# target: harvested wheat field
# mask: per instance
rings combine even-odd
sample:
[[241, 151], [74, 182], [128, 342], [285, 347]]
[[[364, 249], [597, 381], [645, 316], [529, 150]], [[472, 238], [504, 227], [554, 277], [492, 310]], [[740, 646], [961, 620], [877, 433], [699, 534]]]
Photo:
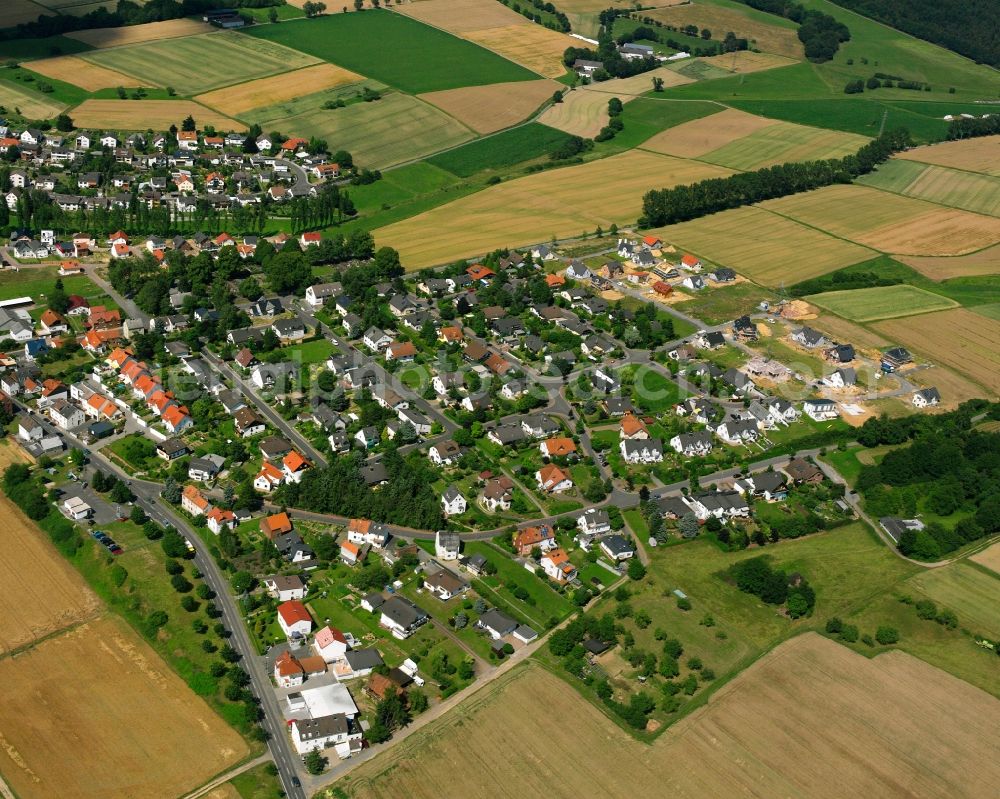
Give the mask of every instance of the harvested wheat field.
[[[562, 103], [554, 104], [545, 110], [537, 121], [570, 134], [592, 139], [609, 122], [608, 105], [611, 95], [599, 92], [589, 91], [586, 87], [565, 93]], [[635, 97], [625, 96], [622, 102], [627, 102]]]
[[[337, 789], [353, 799], [380, 799], [405, 795], [418, 799], [463, 799], [470, 796], [544, 796], [554, 799], [574, 799], [582, 795], [655, 797], [805, 797], [825, 799], [867, 795], [887, 799], [919, 796], [990, 797], [1000, 776], [1000, 762], [992, 754], [1000, 729], [1000, 700], [903, 652], [892, 651], [870, 660], [815, 634], [805, 634], [780, 645], [716, 693], [705, 706], [667, 732], [651, 746], [637, 742], [557, 677], [535, 665], [520, 669], [337, 783]], [[542, 749], [525, 748], [524, 741], [546, 741]], [[476, 768], [454, 769], [454, 762], [473, 762]], [[573, 764], [554, 777], [553, 764]], [[497, 752], [520, 752], [517, 758], [497, 757]]]
[[[92, 92], [118, 86], [135, 87], [141, 85], [134, 77], [91, 63], [74, 56], [58, 56], [34, 61], [31, 64], [31, 70], [51, 78], [67, 82]], [[146, 80], [140, 83], [147, 87], [159, 85]]]
[[790, 217], [803, 223], [888, 253], [938, 255], [962, 255], [1000, 242], [1000, 219], [944, 207], [927, 202], [857, 185], [833, 185], [809, 192], [762, 203], [761, 207]]
[[617, 78], [606, 81], [591, 83], [586, 87], [588, 91], [608, 94], [621, 97], [628, 95], [637, 96], [645, 94], [652, 90], [652, 78], [658, 78], [662, 80], [665, 87], [672, 87], [694, 82], [693, 78], [688, 77], [666, 67], [660, 67], [653, 70], [626, 78]]
[[[34, 523], [4, 496], [0, 494], [0, 509], [5, 521], [0, 531], [0, 583], [3, 587], [0, 599], [0, 655], [22, 647], [94, 615], [100, 607], [100, 602], [69, 563], [53, 548]], [[13, 447], [6, 444], [0, 451], [0, 465], [3, 469], [13, 461], [8, 454]]]
[[0, 699], [0, 771], [21, 799], [48, 799], [53, 796], [101, 799], [113, 796], [154, 799], [182, 795], [244, 757], [249, 750], [243, 740], [175, 675], [127, 625], [111, 616], [47, 640], [21, 654], [0, 660], [0, 682], [5, 686]]
[[1000, 542], [993, 544], [987, 548], [980, 552], [970, 556], [971, 560], [991, 570], [1000, 576]]
[[65, 104], [49, 99], [47, 95], [25, 90], [5, 82], [0, 82], [0, 105], [10, 109], [17, 108], [25, 118], [30, 119], [42, 120], [54, 117], [66, 108]]
[[579, 46], [580, 41], [569, 36], [529, 22], [527, 25], [512, 25], [504, 27], [465, 32], [462, 36], [516, 63], [545, 77], [556, 78], [566, 75], [567, 69], [561, 61], [566, 48]]
[[692, 60], [735, 74], [744, 74], [758, 72], [791, 65], [799, 62], [794, 59], [771, 53], [760, 53], [749, 51], [737, 51], [737, 52], [697, 58]]
[[[584, 164], [535, 174], [508, 181], [373, 232], [379, 243], [397, 248], [407, 269], [417, 269], [454, 260], [458, 257], [472, 257], [503, 246], [522, 246], [591, 230], [599, 225], [607, 229], [613, 222], [621, 225], [633, 222], [641, 211], [642, 194], [651, 186], [673, 186], [730, 174], [728, 170], [710, 165], [638, 151], [629, 152]], [[616, 190], [609, 195], [608, 188], [612, 184]]]
[[195, 97], [197, 101], [227, 114], [237, 116], [251, 110], [278, 104], [302, 96], [363, 81], [363, 76], [329, 63], [324, 63], [285, 73], [255, 80], [202, 94]]
[[532, 24], [522, 16], [495, 0], [424, 0], [400, 5], [397, 10], [401, 13], [414, 19], [459, 35], [469, 31], [475, 31], [497, 27], [504, 27], [516, 24], [527, 26]]
[[42, 14], [48, 14], [49, 10], [29, 0], [5, 0], [0, 9], [0, 28], [13, 27], [20, 24], [34, 21]]
[[97, 48], [109, 48], [118, 46], [187, 36], [215, 31], [218, 29], [204, 22], [198, 22], [188, 19], [176, 19], [165, 21], [113, 28], [103, 28], [77, 31], [65, 34], [71, 37]]
[[549, 80], [511, 82], [467, 87], [420, 94], [419, 98], [437, 107], [480, 134], [492, 133], [517, 124], [535, 113], [545, 101], [550, 99], [556, 90], [563, 88], [559, 83]]
[[996, 176], [1000, 176], [1000, 135], [953, 141], [917, 147], [896, 156], [901, 159], [916, 161]]
[[878, 332], [937, 363], [947, 366], [987, 388], [994, 397], [1000, 390], [1000, 322], [961, 308], [880, 322], [873, 325]]
[[189, 114], [194, 118], [199, 128], [210, 125], [221, 131], [244, 131], [248, 127], [244, 124], [190, 100], [105, 100], [87, 99], [73, 110], [73, 119], [78, 127], [89, 128], [131, 129], [166, 128], [173, 124], [179, 125]]
[[932, 280], [941, 281], [960, 276], [976, 276], [1000, 274], [1000, 246], [993, 246], [968, 255], [947, 257], [899, 256], [898, 260], [910, 266]]
[[789, 285], [875, 257], [873, 251], [755, 207], [748, 206], [723, 212], [656, 231], [663, 239], [714, 263], [728, 266], [755, 281], [768, 286]]
[[755, 49], [800, 60], [804, 55], [803, 46], [797, 35], [796, 26], [780, 17], [774, 17], [776, 23], [780, 22], [785, 24], [772, 24], [753, 18], [749, 14], [729, 8], [699, 3], [689, 3], [642, 14], [680, 29], [690, 24], [711, 30], [715, 39], [720, 39], [730, 30], [738, 37], [755, 40]]
[[725, 109], [709, 116], [683, 123], [660, 133], [642, 144], [642, 148], [680, 157], [696, 158], [716, 150], [732, 142], [743, 138], [757, 131], [781, 124], [776, 121], [734, 109]]

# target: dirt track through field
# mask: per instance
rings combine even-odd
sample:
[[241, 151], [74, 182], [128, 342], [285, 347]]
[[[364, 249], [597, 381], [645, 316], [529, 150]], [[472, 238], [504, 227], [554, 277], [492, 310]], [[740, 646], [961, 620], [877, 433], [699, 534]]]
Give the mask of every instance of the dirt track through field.
[[[894, 651], [870, 660], [815, 634], [805, 634], [779, 646], [721, 689], [707, 704], [649, 746], [636, 742], [562, 681], [537, 666], [522, 670], [357, 771], [336, 787], [354, 799], [387, 799], [404, 795], [418, 799], [466, 799], [471, 796], [545, 796], [551, 799], [575, 799], [580, 796], [763, 797], [786, 796], [835, 799], [851, 796], [909, 799], [914, 796], [987, 797], [1000, 778], [1000, 761], [991, 755], [1000, 727], [1000, 700], [908, 655]], [[525, 745], [532, 741], [544, 741], [544, 747]], [[455, 769], [457, 761], [475, 766]]]

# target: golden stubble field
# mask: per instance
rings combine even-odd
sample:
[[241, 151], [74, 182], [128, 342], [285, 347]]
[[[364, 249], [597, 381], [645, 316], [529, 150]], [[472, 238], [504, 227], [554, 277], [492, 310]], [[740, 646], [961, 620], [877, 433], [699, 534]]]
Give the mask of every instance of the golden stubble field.
[[31, 70], [51, 78], [64, 81], [90, 91], [119, 86], [127, 87], [148, 86], [152, 85], [150, 81], [139, 81], [133, 77], [86, 61], [74, 56], [57, 56], [31, 62]]
[[937, 363], [943, 364], [987, 388], [994, 398], [1000, 393], [1000, 322], [961, 308], [875, 323], [874, 327], [878, 332]]
[[[608, 104], [613, 96], [602, 92], [590, 91], [588, 86], [565, 93], [562, 103], [554, 104], [545, 110], [537, 121], [570, 134], [592, 139], [609, 122]], [[634, 96], [624, 96], [621, 101], [628, 102]]]
[[[205, 23], [184, 18], [115, 28], [103, 28], [77, 31], [65, 34], [99, 49], [172, 38], [176, 38], [216, 31], [219, 29]], [[196, 69], [201, 67], [191, 65]]]
[[897, 155], [898, 158], [997, 176], [1000, 176], [1000, 135], [952, 141], [918, 147]]
[[108, 615], [47, 640], [21, 654], [0, 661], [0, 772], [22, 799], [49, 799], [53, 797], [157, 799], [182, 795], [244, 757], [249, 752], [244, 741], [175, 675], [123, 621]]
[[302, 96], [363, 81], [365, 77], [329, 63], [324, 63], [212, 91], [196, 96], [197, 101], [228, 115], [237, 116], [254, 109], [275, 105]]
[[[1000, 776], [1000, 763], [993, 752], [1000, 729], [1000, 700], [907, 654], [895, 650], [870, 660], [815, 634], [805, 634], [779, 646], [717, 692], [705, 706], [667, 731], [652, 745], [639, 744], [561, 680], [537, 666], [529, 666], [356, 771], [336, 786], [353, 799], [388, 799], [404, 795], [417, 799], [464, 799], [471, 796], [545, 796], [551, 799], [575, 799], [580, 796], [643, 797], [802, 797], [836, 799], [851, 796], [909, 799], [914, 796], [991, 797]], [[453, 768], [458, 761], [470, 767]]]
[[662, 239], [717, 264], [728, 266], [755, 281], [767, 286], [791, 285], [874, 257], [876, 252], [754, 206], [745, 206], [655, 230]]
[[756, 131], [778, 124], [777, 121], [758, 116], [734, 109], [726, 109], [706, 117], [686, 122], [657, 134], [642, 144], [642, 148], [678, 157], [697, 158], [732, 142], [745, 137]]
[[963, 255], [1000, 242], [1000, 219], [941, 206], [932, 203], [857, 185], [834, 185], [808, 192], [765, 202], [762, 207], [841, 237], [893, 254], [926, 255]]
[[172, 124], [177, 125], [189, 115], [193, 117], [200, 129], [207, 125], [212, 125], [220, 131], [247, 131], [245, 124], [190, 100], [151, 100], [87, 99], [73, 110], [72, 115], [77, 126], [84, 128], [105, 128], [125, 130], [167, 128]]
[[938, 257], [926, 256], [901, 256], [897, 259], [912, 267], [930, 279], [940, 281], [955, 277], [1000, 274], [1000, 244], [965, 256]]
[[580, 41], [562, 33], [531, 23], [522, 16], [495, 0], [424, 0], [401, 5], [396, 8], [401, 13], [474, 42], [545, 77], [556, 78], [566, 74], [566, 69], [562, 62], [562, 56], [567, 47], [580, 46]]
[[[93, 616], [100, 609], [100, 601], [89, 589], [76, 571], [44, 539], [38, 528], [1, 494], [0, 506], [5, 522], [0, 531], [0, 650], [2, 655]], [[0, 473], [12, 463], [29, 463], [18, 447], [5, 443], [0, 449]]]
[[978, 553], [972, 555], [970, 559], [994, 572], [1000, 577], [1000, 541]]
[[[6, 521], [0, 530], [0, 695], [0, 774], [20, 799], [102, 799], [127, 796], [136, 799], [160, 799], [185, 793], [246, 756], [249, 750], [244, 740], [181, 680], [139, 636], [118, 617], [109, 615], [72, 566], [52, 547], [44, 533], [0, 493], [0, 513]], [[26, 461], [19, 448], [8, 442], [0, 445], [0, 471], [13, 462]]]
[[417, 96], [444, 111], [480, 134], [492, 133], [517, 124], [535, 113], [545, 101], [551, 99], [555, 91], [564, 87], [554, 81], [545, 79], [534, 81], [519, 81], [467, 87], [426, 93]]
[[592, 231], [599, 225], [606, 229], [613, 223], [620, 225], [633, 222], [641, 211], [642, 195], [652, 186], [672, 186], [731, 173], [720, 167], [638, 151], [629, 152], [584, 164], [534, 174], [506, 182], [375, 231], [377, 243], [397, 248], [407, 269], [413, 270], [454, 260], [458, 257], [473, 257], [500, 247], [522, 246]]

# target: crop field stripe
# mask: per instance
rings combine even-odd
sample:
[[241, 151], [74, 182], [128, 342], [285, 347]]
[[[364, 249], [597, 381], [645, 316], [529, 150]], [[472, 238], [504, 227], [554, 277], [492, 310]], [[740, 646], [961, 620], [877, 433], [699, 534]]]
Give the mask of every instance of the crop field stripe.
[[890, 286], [828, 292], [807, 296], [806, 300], [851, 321], [866, 322], [921, 314], [960, 306], [955, 301], [910, 285], [903, 284]]
[[751, 170], [782, 163], [797, 162], [838, 158], [855, 152], [869, 139], [853, 134], [806, 127], [788, 123], [780, 122], [752, 132], [743, 137], [701, 156], [703, 160], [740, 170]]
[[531, 122], [496, 134], [481, 138], [427, 158], [427, 163], [448, 171], [459, 177], [468, 177], [486, 169], [506, 167], [543, 156], [568, 139], [570, 135], [537, 122]]
[[979, 173], [1000, 176], [1000, 135], [946, 142], [916, 148], [900, 154], [897, 158], [958, 169], [963, 169]]
[[552, 97], [555, 90], [562, 88], [560, 84], [549, 80], [519, 81], [479, 86], [466, 87], [422, 94], [418, 97], [454, 117], [460, 122], [481, 134], [488, 134], [516, 125], [534, 114]]
[[767, 286], [789, 285], [871, 259], [876, 254], [873, 250], [759, 206], [748, 206], [726, 211], [700, 219], [681, 223], [656, 231], [662, 238], [714, 263], [728, 266]]
[[[473, 257], [503, 246], [524, 246], [550, 240], [552, 236], [567, 237], [600, 225], [605, 228], [614, 223], [621, 225], [633, 222], [641, 210], [642, 193], [652, 185], [677, 185], [730, 174], [729, 170], [711, 165], [634, 150], [607, 158], [530, 175], [511, 180], [375, 231], [377, 242], [398, 248], [405, 267], [411, 270], [452, 261], [457, 257]], [[612, 198], [607, 191], [609, 184], [617, 188]]]
[[462, 87], [523, 80], [538, 80], [538, 75], [475, 44], [395, 12], [382, 10], [369, 10], [362, 13], [326, 15], [314, 19], [289, 21], [278, 25], [261, 25], [248, 30], [247, 35], [280, 43], [415, 94]]
[[19, 107], [22, 114], [29, 119], [45, 119], [56, 115], [66, 108], [65, 104], [56, 102], [50, 99], [46, 95], [21, 88], [0, 79], [0, 105], [10, 108]]
[[[82, 56], [86, 61], [163, 85], [173, 86], [180, 94], [199, 94], [210, 90], [315, 64], [317, 59], [285, 47], [229, 31], [223, 31], [204, 35], [127, 45], [122, 47], [90, 52]], [[192, 64], [212, 64], [212, 68], [192, 68]]]
[[173, 124], [178, 124], [190, 114], [199, 126], [211, 125], [222, 131], [244, 131], [248, 127], [244, 124], [191, 100], [110, 100], [88, 99], [74, 109], [72, 114], [77, 126], [89, 128], [107, 128], [115, 130], [144, 130], [150, 127], [166, 128]]
[[443, 111], [408, 94], [389, 92], [379, 100], [368, 103], [355, 103], [336, 110], [322, 109], [322, 94], [314, 97], [316, 101], [292, 114], [281, 114], [281, 106], [251, 116], [255, 122], [279, 125], [302, 136], [325, 138], [333, 147], [347, 149], [362, 165], [381, 168], [416, 159], [474, 138], [473, 132]]
[[941, 205], [993, 216], [1000, 216], [1000, 177], [908, 160], [892, 159], [879, 167], [877, 171], [858, 179], [858, 183], [905, 196], [930, 201]]

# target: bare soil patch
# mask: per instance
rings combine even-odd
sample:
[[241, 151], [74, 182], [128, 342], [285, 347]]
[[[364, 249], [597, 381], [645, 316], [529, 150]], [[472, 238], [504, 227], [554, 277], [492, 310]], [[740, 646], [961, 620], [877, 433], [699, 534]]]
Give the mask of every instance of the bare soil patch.
[[229, 115], [238, 116], [250, 110], [278, 104], [302, 96], [363, 81], [363, 76], [332, 64], [324, 63], [287, 73], [263, 78], [201, 94], [195, 100]]
[[511, 82], [446, 90], [417, 95], [422, 99], [446, 112], [480, 134], [492, 133], [512, 126], [524, 120], [536, 112], [546, 100], [550, 99], [556, 90], [562, 88], [557, 82], [549, 80]]
[[658, 134], [644, 143], [642, 148], [680, 157], [697, 158], [758, 130], [778, 124], [776, 120], [767, 119], [734, 109], [727, 109], [715, 114], [687, 122]]
[[176, 19], [131, 26], [85, 30], [67, 33], [68, 37], [77, 39], [96, 48], [106, 48], [164, 39], [175, 38], [216, 31], [214, 27], [202, 22], [198, 22], [188, 19]]
[[55, 796], [94, 799], [126, 795], [134, 799], [157, 799], [184, 794], [245, 756], [249, 750], [243, 740], [175, 675], [127, 625], [111, 616], [45, 641], [19, 655], [0, 660], [0, 681], [5, 686], [0, 696], [0, 770], [21, 799], [50, 799]]
[[74, 56], [59, 56], [31, 62], [30, 69], [51, 78], [67, 82], [87, 90], [92, 91], [119, 86], [130, 87], [157, 85], [148, 81], [139, 81], [133, 77], [86, 61]]
[[[358, 770], [336, 787], [354, 799], [380, 799], [405, 795], [418, 799], [464, 799], [470, 796], [540, 796], [563, 799], [584, 795], [704, 797], [709, 796], [801, 796], [816, 799], [839, 799], [845, 796], [911, 797], [918, 796], [984, 797], [991, 795], [1000, 774], [1000, 761], [991, 755], [1000, 727], [1000, 700], [903, 652], [893, 651], [870, 660], [815, 634], [805, 634], [780, 645], [716, 693], [705, 706], [662, 735], [651, 747], [635, 741], [557, 677], [535, 666], [519, 670]], [[552, 763], [573, 763], [554, 779]], [[543, 749], [523, 746], [525, 741], [546, 741]], [[455, 762], [474, 762], [476, 768], [454, 769]], [[497, 752], [515, 752], [518, 758], [496, 757]]]

